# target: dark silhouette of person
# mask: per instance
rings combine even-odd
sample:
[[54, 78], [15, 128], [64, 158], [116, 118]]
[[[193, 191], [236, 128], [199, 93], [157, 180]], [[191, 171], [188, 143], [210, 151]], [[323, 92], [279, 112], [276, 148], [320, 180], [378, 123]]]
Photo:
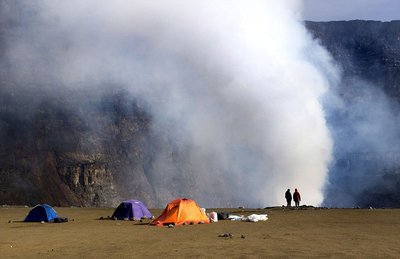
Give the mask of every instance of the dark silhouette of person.
[[287, 203], [287, 207], [291, 207], [292, 195], [290, 192], [290, 189], [288, 189], [285, 194], [285, 196]]
[[301, 196], [296, 187], [294, 194], [293, 192], [293, 199], [295, 203], [295, 206], [298, 207], [300, 203], [301, 199]]

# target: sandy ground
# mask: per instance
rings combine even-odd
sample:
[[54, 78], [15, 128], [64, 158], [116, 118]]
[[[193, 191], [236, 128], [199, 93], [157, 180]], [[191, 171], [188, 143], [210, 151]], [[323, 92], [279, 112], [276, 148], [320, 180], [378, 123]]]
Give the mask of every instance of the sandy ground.
[[[111, 215], [114, 209], [86, 208], [55, 208], [59, 216], [68, 217], [70, 221], [66, 223], [33, 223], [15, 222], [15, 220], [23, 220], [30, 208], [2, 207], [0, 211], [0, 258], [7, 258], [109, 258], [137, 258], [147, 256], [159, 258], [183, 257], [218, 258], [224, 257], [239, 258], [278, 257], [284, 258], [303, 257], [360, 258], [400, 258], [400, 209], [375, 209], [371, 210], [355, 209], [325, 209], [285, 210], [278, 208], [251, 210], [227, 209], [219, 209], [219, 211], [229, 211], [236, 215], [262, 214], [268, 213], [269, 221], [253, 223], [247, 222], [220, 221], [212, 224], [180, 226], [173, 228], [149, 226], [143, 222], [129, 221], [97, 220], [98, 218]], [[219, 237], [219, 234], [231, 233], [234, 237]], [[154, 215], [160, 215], [163, 210], [151, 210]]]

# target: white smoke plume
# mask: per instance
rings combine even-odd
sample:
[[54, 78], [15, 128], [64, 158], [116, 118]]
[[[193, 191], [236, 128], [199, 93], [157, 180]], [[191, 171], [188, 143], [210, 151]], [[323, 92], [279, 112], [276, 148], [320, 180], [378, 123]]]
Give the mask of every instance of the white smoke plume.
[[[325, 120], [322, 99], [335, 77], [335, 72], [328, 55], [308, 34], [301, 21], [301, 1], [243, 1], [235, 0], [218, 1], [206, 0], [198, 1], [168, 0], [153, 1], [103, 0], [70, 1], [36, 0], [28, 3], [38, 17], [8, 49], [9, 64], [14, 67], [18, 77], [26, 81], [55, 81], [64, 86], [100, 85], [106, 81], [123, 85], [134, 95], [146, 101], [154, 118], [153, 130], [168, 137], [187, 150], [187, 159], [192, 171], [183, 173], [194, 174], [198, 188], [192, 195], [208, 206], [241, 205], [258, 206], [283, 204], [286, 189], [299, 188], [305, 204], [319, 205], [323, 199], [322, 189], [325, 183], [332, 150], [332, 141]], [[159, 179], [168, 177], [164, 164], [168, 158], [159, 156]]]

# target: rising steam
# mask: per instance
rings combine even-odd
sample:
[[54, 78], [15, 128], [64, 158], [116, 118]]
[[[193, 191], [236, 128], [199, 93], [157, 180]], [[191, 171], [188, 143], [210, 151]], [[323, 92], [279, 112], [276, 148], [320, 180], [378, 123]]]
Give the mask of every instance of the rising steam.
[[[74, 0], [66, 1], [38, 0], [25, 3], [34, 16], [7, 48], [8, 65], [20, 81], [38, 83], [47, 82], [67, 88], [93, 87], [92, 91], [102, 91], [110, 83], [121, 85], [133, 96], [144, 101], [153, 120], [152, 131], [173, 141], [175, 146], [182, 148], [185, 154], [185, 170], [177, 171], [168, 165], [175, 154], [157, 156], [152, 177], [156, 192], [164, 193], [165, 200], [178, 195], [190, 196], [200, 200], [204, 206], [246, 205], [251, 206], [275, 205], [284, 204], [284, 191], [288, 188], [300, 188], [304, 203], [318, 205], [324, 200], [322, 193], [332, 152], [332, 141], [325, 121], [322, 99], [335, 75], [327, 53], [309, 37], [299, 17], [301, 3], [297, 1], [180, 1], [176, 0], [156, 1], [124, 1]], [[197, 187], [192, 193], [168, 190], [171, 183], [182, 180], [188, 175], [194, 179]]]

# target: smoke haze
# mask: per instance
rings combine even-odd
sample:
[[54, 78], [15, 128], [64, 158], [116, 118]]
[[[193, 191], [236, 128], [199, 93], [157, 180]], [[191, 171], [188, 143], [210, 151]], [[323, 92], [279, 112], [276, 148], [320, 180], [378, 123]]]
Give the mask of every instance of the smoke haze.
[[306, 22], [307, 29], [320, 40], [322, 45], [326, 47], [341, 66], [340, 82], [330, 89], [329, 95], [325, 95], [324, 106], [328, 123], [334, 143], [333, 155], [334, 159], [329, 168], [329, 174], [324, 193], [324, 206], [335, 207], [398, 207], [400, 194], [397, 187], [400, 179], [399, 160], [399, 95], [399, 68], [398, 61], [400, 57], [398, 35], [400, 21], [387, 22], [354, 20], [346, 22], [328, 22], [322, 23]]
[[[46, 1], [37, 0], [24, 3], [25, 16], [6, 41], [6, 70], [21, 82], [38, 85], [52, 85], [61, 97], [64, 88], [106, 92], [111, 85], [121, 86], [132, 96], [141, 100], [152, 118], [151, 130], [157, 135], [164, 136], [185, 154], [185, 167], [178, 169], [171, 164], [175, 153], [160, 153], [154, 160], [154, 167], [149, 176], [156, 192], [162, 193], [162, 203], [181, 194], [200, 200], [203, 206], [220, 206], [235, 205], [258, 206], [284, 204], [284, 190], [299, 188], [306, 204], [319, 205], [323, 199], [322, 190], [326, 181], [328, 166], [331, 160], [332, 144], [321, 102], [330, 85], [336, 82], [337, 76], [328, 54], [308, 34], [300, 20], [301, 3], [297, 1], [252, 1], [250, 5], [244, 1], [97, 1]], [[185, 178], [190, 178], [197, 187], [192, 193], [184, 189], [171, 191], [170, 186], [185, 185]]]
[[399, 138], [399, 105], [397, 101], [389, 97], [377, 86], [353, 76], [352, 80], [346, 80], [342, 82], [347, 90], [340, 99], [337, 99], [331, 110], [332, 114], [328, 116], [333, 138], [335, 142], [334, 154], [335, 160], [330, 169], [329, 179], [326, 189], [326, 194], [323, 204], [330, 207], [389, 207], [398, 206], [397, 199], [398, 193], [396, 185], [398, 184]]

